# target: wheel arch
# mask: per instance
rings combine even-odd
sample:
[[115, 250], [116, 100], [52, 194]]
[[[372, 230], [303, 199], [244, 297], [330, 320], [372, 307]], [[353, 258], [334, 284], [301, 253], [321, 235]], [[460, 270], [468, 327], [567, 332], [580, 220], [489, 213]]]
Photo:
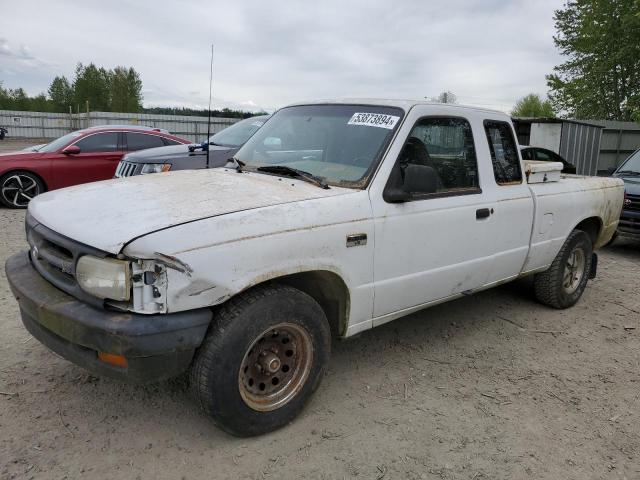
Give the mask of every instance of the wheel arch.
[[572, 230], [579, 230], [584, 232], [590, 237], [592, 244], [595, 248], [595, 246], [602, 230], [603, 222], [601, 218], [597, 216], [591, 216], [580, 221]]
[[251, 289], [267, 283], [278, 283], [287, 285], [302, 291], [316, 300], [323, 310], [329, 322], [332, 335], [340, 337], [345, 336], [348, 325], [350, 305], [350, 296], [349, 289], [341, 276], [334, 272], [327, 270], [311, 270], [276, 276], [252, 285]]

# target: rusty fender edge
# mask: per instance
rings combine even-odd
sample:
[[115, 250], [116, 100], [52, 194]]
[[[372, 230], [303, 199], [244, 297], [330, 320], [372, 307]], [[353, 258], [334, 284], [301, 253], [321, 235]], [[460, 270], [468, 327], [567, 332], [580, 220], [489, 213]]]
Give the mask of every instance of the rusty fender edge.
[[[197, 347], [202, 343], [212, 316], [211, 310], [201, 309], [170, 314], [145, 315], [111, 311], [90, 306], [59, 290], [46, 281], [33, 267], [26, 251], [12, 256], [7, 260], [5, 268], [11, 289], [19, 304], [23, 323], [29, 332], [42, 343], [68, 360], [96, 373], [135, 383], [143, 383], [155, 381], [178, 375], [188, 368]], [[128, 366], [124, 368], [109, 365], [100, 361], [97, 356], [98, 351], [121, 355], [127, 358]]]

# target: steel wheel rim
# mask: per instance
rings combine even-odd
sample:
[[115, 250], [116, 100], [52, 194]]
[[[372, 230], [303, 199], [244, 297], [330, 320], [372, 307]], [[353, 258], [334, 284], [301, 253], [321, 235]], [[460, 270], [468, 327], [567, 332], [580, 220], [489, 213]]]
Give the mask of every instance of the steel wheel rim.
[[28, 175], [15, 174], [6, 178], [3, 183], [1, 189], [2, 198], [8, 203], [16, 207], [26, 207], [31, 200], [40, 193], [38, 184], [35, 179]]
[[257, 337], [245, 353], [238, 375], [238, 383], [241, 396], [246, 405], [254, 410], [263, 412], [276, 410], [292, 400], [302, 389], [309, 375], [313, 361], [313, 347], [310, 335], [307, 330], [298, 325], [290, 323], [282, 323], [269, 328]]
[[575, 248], [571, 253], [566, 263], [563, 276], [563, 287], [566, 293], [573, 294], [578, 288], [584, 275], [585, 261], [585, 252], [580, 248]]

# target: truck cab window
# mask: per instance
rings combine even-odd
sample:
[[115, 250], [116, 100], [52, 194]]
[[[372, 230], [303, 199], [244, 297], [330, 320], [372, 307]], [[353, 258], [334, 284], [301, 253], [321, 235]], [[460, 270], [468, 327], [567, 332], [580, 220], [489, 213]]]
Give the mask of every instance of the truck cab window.
[[484, 126], [491, 155], [495, 179], [499, 185], [503, 185], [518, 184], [522, 183], [522, 175], [518, 156], [516, 146], [511, 128], [508, 123], [499, 121], [484, 120]]
[[413, 128], [399, 156], [390, 178], [390, 184], [417, 197], [433, 194], [446, 194], [467, 193], [479, 191], [478, 169], [471, 127], [466, 120], [459, 118], [439, 118], [426, 118], [419, 120]]

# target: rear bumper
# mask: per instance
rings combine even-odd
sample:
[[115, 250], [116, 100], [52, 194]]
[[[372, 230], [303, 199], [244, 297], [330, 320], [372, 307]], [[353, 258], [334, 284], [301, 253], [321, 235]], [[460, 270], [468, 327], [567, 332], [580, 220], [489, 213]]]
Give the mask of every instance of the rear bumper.
[[[151, 382], [175, 376], [187, 369], [193, 357], [196, 348], [202, 343], [212, 316], [210, 309], [202, 309], [171, 314], [147, 315], [110, 311], [90, 306], [59, 290], [44, 279], [32, 266], [26, 251], [8, 258], [5, 268], [11, 289], [19, 304], [23, 323], [29, 332], [42, 343], [63, 357], [97, 374], [137, 383]], [[98, 351], [125, 356], [127, 360], [127, 367], [117, 367], [98, 360]]]

